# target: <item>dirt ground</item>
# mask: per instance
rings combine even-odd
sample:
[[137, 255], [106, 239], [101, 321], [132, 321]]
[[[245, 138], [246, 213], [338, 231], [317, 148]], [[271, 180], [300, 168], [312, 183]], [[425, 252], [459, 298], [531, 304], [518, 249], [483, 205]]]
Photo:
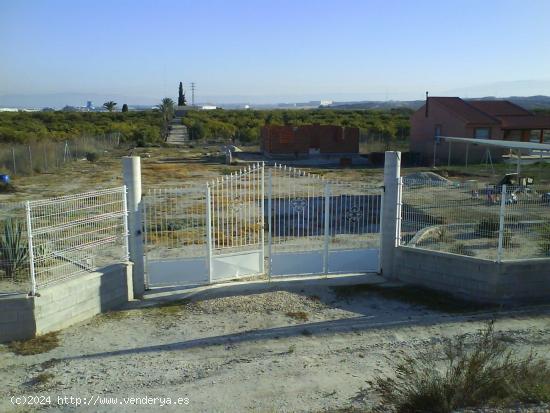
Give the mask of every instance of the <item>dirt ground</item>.
[[[151, 291], [143, 302], [130, 304], [128, 309], [99, 316], [86, 323], [59, 332], [60, 346], [46, 353], [26, 356], [13, 354], [7, 346], [0, 346], [0, 412], [35, 411], [28, 407], [14, 407], [10, 402], [10, 396], [34, 395], [51, 397], [51, 404], [41, 407], [46, 411], [125, 412], [158, 411], [181, 412], [328, 412], [355, 406], [369, 410], [377, 401], [367, 382], [378, 374], [389, 373], [387, 358], [392, 358], [400, 351], [412, 352], [440, 343], [446, 337], [458, 334], [475, 334], [489, 320], [496, 319], [495, 329], [505, 333], [506, 341], [523, 353], [533, 349], [541, 356], [550, 358], [550, 308], [544, 307], [509, 310], [503, 308], [465, 313], [439, 309], [355, 287], [338, 287], [339, 284], [360, 282], [379, 283], [382, 279], [373, 275], [349, 278], [310, 279], [303, 281], [237, 283], [187, 290], [162, 289]], [[179, 406], [123, 405], [125, 397], [187, 398], [188, 404]], [[58, 396], [79, 397], [97, 405], [76, 407], [59, 402]], [[115, 405], [105, 405], [107, 398], [117, 397]]]
[[[11, 177], [17, 192], [11, 193], [0, 193], [0, 203], [52, 197], [83, 192], [91, 190], [122, 185], [122, 167], [121, 156], [130, 155], [138, 155], [142, 157], [142, 183], [144, 188], [163, 186], [176, 186], [184, 182], [195, 182], [200, 183], [240, 169], [242, 165], [226, 166], [221, 145], [206, 145], [202, 147], [198, 145], [193, 147], [175, 148], [139, 148], [113, 151], [102, 156], [95, 162], [90, 162], [84, 159], [71, 163], [52, 173], [40, 173], [30, 176], [21, 176]], [[484, 165], [470, 165], [467, 170], [462, 166], [443, 167], [438, 172], [456, 181], [477, 180], [481, 183], [496, 183], [505, 172], [515, 172], [515, 167], [498, 163], [493, 169]], [[334, 168], [306, 169], [330, 179], [345, 180], [358, 180], [376, 185], [382, 182], [383, 168], [366, 167], [362, 166], [348, 169]], [[550, 167], [534, 165], [524, 167], [525, 173], [535, 177], [535, 183], [550, 183]], [[429, 168], [402, 168], [402, 175], [431, 169]], [[253, 150], [258, 148], [251, 147], [246, 150]]]

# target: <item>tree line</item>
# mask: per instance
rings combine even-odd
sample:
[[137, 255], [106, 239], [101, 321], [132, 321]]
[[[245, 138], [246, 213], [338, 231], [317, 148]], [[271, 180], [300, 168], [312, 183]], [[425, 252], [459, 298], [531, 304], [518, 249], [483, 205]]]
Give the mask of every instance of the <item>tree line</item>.
[[291, 125], [295, 126], [311, 124], [333, 125], [359, 128], [363, 137], [369, 136], [387, 140], [395, 140], [408, 138], [410, 130], [409, 116], [414, 112], [409, 109], [371, 110], [338, 110], [324, 109], [302, 110], [231, 110], [218, 109], [205, 111], [188, 111], [182, 121], [188, 128], [191, 139], [209, 139], [216, 138], [230, 140], [236, 140], [243, 143], [253, 144], [259, 141], [261, 127], [267, 124], [278, 125]]

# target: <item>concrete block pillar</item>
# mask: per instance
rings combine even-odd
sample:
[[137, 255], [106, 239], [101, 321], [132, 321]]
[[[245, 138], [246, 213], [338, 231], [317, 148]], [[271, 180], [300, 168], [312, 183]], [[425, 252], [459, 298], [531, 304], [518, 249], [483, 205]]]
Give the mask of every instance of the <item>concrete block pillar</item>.
[[401, 207], [400, 178], [401, 152], [395, 151], [388, 151], [385, 153], [384, 176], [384, 180], [383, 207], [381, 219], [381, 241], [380, 262], [382, 275], [386, 278], [394, 278], [395, 252], [396, 247], [399, 245], [400, 235]]
[[123, 157], [123, 173], [124, 183], [127, 189], [128, 225], [129, 236], [128, 243], [130, 260], [133, 264], [132, 278], [133, 294], [135, 298], [141, 298], [145, 290], [145, 274], [144, 255], [142, 225], [142, 198], [140, 157], [133, 156]]

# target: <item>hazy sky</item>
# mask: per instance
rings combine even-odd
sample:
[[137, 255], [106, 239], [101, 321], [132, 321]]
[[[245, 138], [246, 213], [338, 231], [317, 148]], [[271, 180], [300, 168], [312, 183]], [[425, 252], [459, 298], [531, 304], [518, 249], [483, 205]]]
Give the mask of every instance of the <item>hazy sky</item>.
[[425, 90], [442, 93], [476, 94], [477, 88], [487, 88], [487, 94], [508, 95], [507, 81], [521, 94], [550, 93], [550, 0], [412, 0], [408, 1], [288, 0], [165, 1], [161, 0], [69, 0], [0, 0], [0, 94], [71, 93], [99, 93], [158, 98], [176, 94], [178, 81], [197, 83], [199, 100], [258, 100], [291, 98], [383, 98], [422, 98]]

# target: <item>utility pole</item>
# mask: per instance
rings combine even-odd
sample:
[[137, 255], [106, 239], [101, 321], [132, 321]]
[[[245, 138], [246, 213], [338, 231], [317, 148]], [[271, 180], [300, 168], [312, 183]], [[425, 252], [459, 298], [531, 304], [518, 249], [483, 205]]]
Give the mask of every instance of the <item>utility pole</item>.
[[195, 83], [193, 82], [191, 82], [192, 99], [192, 105], [194, 108], [195, 104]]

